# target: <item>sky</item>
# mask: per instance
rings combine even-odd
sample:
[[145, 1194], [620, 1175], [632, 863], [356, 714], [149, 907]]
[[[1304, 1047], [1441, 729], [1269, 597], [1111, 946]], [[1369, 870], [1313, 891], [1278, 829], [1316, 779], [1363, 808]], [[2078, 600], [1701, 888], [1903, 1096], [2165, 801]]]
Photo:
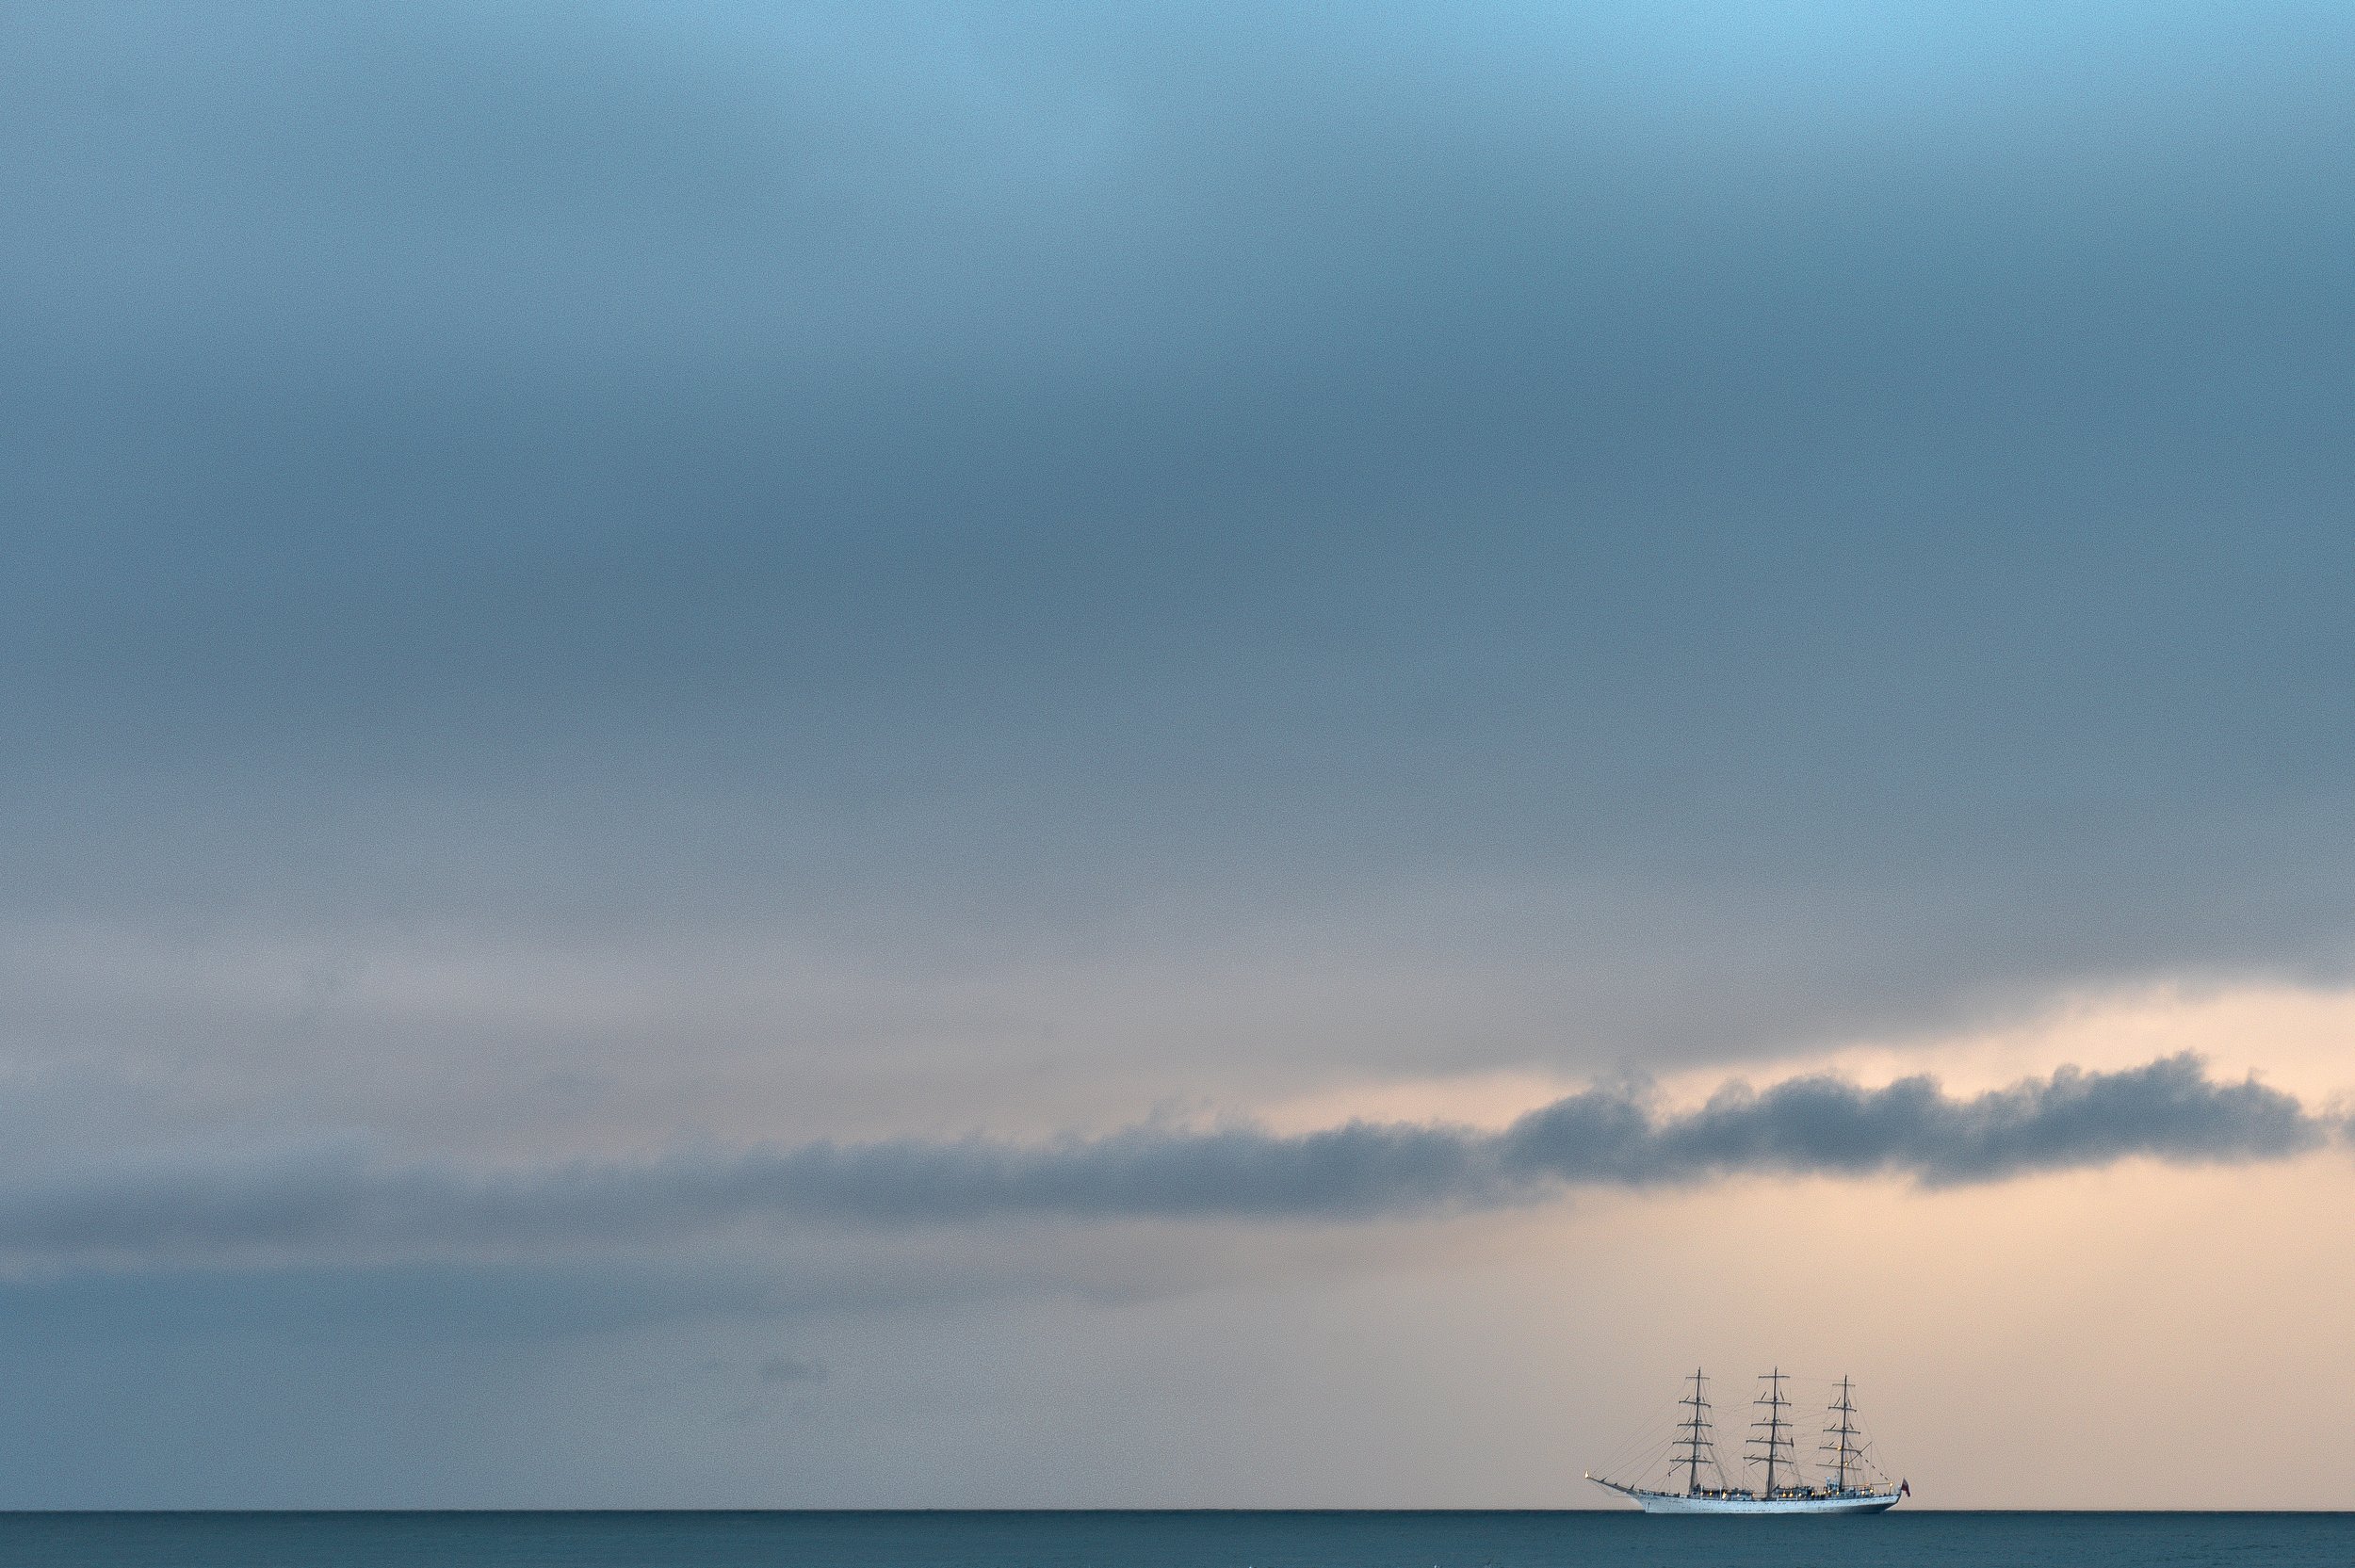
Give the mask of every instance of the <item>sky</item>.
[[1933, 1507], [2343, 1507], [2355, 1473], [2332, 1415], [2354, 1403], [2355, 1028], [2355, 14], [2329, 4], [656, 5], [75, 4], [16, 9], [0, 45], [0, 1506], [1595, 1506], [1581, 1479], [1665, 1427], [1696, 1364], [1730, 1416], [1778, 1364], [1809, 1403], [1849, 1374], [1882, 1460]]

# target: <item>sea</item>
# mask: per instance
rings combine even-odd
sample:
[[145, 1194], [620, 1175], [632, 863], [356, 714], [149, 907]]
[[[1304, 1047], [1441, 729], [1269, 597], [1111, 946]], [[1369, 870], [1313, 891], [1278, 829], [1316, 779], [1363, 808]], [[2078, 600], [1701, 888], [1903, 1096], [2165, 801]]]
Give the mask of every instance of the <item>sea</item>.
[[2110, 1564], [2253, 1568], [2355, 1564], [2355, 1513], [1954, 1512], [1910, 1510], [1865, 1519], [1674, 1518], [1584, 1511], [1129, 1511], [258, 1512], [0, 1513], [0, 1564], [70, 1568], [2110, 1568]]

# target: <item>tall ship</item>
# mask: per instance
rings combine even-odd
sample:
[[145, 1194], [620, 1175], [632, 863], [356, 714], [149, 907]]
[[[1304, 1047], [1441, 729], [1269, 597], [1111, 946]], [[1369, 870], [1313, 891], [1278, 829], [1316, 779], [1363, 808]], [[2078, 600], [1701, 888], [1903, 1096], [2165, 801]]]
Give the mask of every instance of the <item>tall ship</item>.
[[1911, 1493], [1908, 1481], [1892, 1482], [1868, 1455], [1870, 1445], [1858, 1424], [1851, 1380], [1843, 1375], [1827, 1413], [1817, 1474], [1811, 1479], [1798, 1463], [1784, 1375], [1778, 1367], [1764, 1375], [1737, 1478], [1729, 1475], [1716, 1455], [1706, 1376], [1698, 1369], [1690, 1377], [1690, 1391], [1678, 1402], [1684, 1412], [1668, 1448], [1666, 1485], [1648, 1486], [1589, 1472], [1585, 1479], [1633, 1500], [1646, 1513], [1714, 1514], [1855, 1514], [1885, 1511]]

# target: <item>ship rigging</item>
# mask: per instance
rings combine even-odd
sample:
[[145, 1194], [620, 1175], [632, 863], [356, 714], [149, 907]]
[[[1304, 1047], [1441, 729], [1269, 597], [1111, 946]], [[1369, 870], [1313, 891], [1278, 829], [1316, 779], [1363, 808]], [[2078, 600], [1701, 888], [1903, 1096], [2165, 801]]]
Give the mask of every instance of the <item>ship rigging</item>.
[[1809, 1479], [1798, 1462], [1785, 1374], [1778, 1366], [1762, 1376], [1741, 1462], [1746, 1473], [1759, 1475], [1759, 1485], [1735, 1484], [1717, 1459], [1707, 1376], [1697, 1368], [1684, 1394], [1666, 1468], [1668, 1486], [1650, 1487], [1590, 1473], [1585, 1479], [1632, 1499], [1648, 1513], [1856, 1513], [1882, 1512], [1911, 1493], [1908, 1481], [1891, 1482], [1868, 1456], [1869, 1443], [1858, 1422], [1852, 1379], [1843, 1375], [1825, 1414], [1820, 1479]]

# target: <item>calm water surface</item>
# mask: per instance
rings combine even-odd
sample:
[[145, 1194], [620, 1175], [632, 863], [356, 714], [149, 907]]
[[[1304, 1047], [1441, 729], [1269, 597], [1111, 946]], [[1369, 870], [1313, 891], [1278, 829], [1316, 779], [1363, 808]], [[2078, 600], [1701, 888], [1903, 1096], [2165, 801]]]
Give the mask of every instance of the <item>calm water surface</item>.
[[2355, 1564], [2355, 1514], [2011, 1514], [1914, 1511], [1867, 1519], [1716, 1520], [1567, 1512], [801, 1512], [0, 1514], [0, 1564], [89, 1568], [719, 1568], [783, 1564], [857, 1568], [1843, 1568], [1846, 1566], [1960, 1568], [2154, 1564], [2243, 1568]]

